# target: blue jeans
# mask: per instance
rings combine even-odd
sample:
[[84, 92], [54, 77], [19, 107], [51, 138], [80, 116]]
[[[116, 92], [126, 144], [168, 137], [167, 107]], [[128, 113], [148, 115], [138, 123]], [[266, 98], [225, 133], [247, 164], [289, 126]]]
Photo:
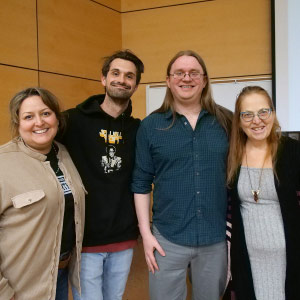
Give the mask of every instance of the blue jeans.
[[74, 300], [121, 300], [124, 292], [133, 256], [133, 249], [129, 249], [117, 252], [99, 253], [81, 253], [81, 271], [80, 275], [81, 285], [81, 298], [75, 288], [72, 288], [73, 296]]
[[65, 269], [59, 269], [58, 272], [57, 280], [56, 293], [56, 300], [68, 300], [68, 268], [63, 268]]

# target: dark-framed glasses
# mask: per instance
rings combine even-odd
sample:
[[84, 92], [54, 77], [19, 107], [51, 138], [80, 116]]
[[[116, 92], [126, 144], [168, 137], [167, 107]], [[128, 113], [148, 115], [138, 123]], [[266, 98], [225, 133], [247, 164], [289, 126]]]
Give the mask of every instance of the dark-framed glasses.
[[257, 115], [259, 119], [264, 120], [268, 119], [273, 111], [272, 108], [265, 108], [261, 109], [256, 113], [249, 111], [242, 112], [240, 113], [240, 117], [241, 117], [243, 121], [248, 122], [252, 121], [256, 115]]
[[191, 79], [199, 79], [202, 77], [200, 76], [205, 76], [205, 74], [200, 74], [202, 73], [194, 71], [190, 72], [187, 72], [177, 71], [172, 74], [168, 74], [171, 76], [173, 76], [174, 79], [184, 79], [187, 74]]

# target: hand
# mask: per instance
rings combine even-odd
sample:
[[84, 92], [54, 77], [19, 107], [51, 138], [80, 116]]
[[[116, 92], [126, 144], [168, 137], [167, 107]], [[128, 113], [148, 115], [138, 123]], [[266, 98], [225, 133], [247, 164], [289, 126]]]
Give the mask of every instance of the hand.
[[143, 237], [143, 243], [145, 255], [146, 262], [148, 266], [148, 270], [152, 272], [154, 275], [155, 270], [159, 270], [156, 260], [154, 256], [154, 251], [157, 250], [160, 255], [165, 256], [165, 252], [164, 251], [160, 245], [155, 237], [150, 233], [145, 237]]

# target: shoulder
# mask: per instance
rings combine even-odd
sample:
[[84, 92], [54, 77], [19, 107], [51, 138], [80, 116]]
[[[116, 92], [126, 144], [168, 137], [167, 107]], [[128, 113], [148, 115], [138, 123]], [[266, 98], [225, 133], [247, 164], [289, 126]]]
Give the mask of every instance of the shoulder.
[[17, 152], [21, 151], [20, 150], [18, 146], [18, 144], [15, 139], [10, 141], [9, 142], [4, 144], [0, 146], [0, 155], [8, 153]]
[[59, 142], [57, 141], [55, 141], [55, 142], [59, 149], [59, 151], [63, 152], [67, 152], [67, 150], [65, 146]]
[[230, 118], [232, 118], [233, 114], [234, 113], [230, 110], [218, 104], [217, 103], [217, 108], [225, 115]]
[[169, 124], [172, 120], [172, 118], [167, 118], [166, 113], [152, 113], [142, 120], [141, 125], [142, 126], [147, 127], [155, 125], [160, 125], [166, 122], [169, 122]]
[[77, 117], [80, 113], [79, 110], [75, 108], [70, 108], [72, 109], [69, 109], [63, 112], [63, 114], [67, 122], [71, 119], [76, 118], [76, 115]]
[[282, 137], [280, 140], [278, 148], [277, 155], [278, 169], [289, 169], [289, 171], [291, 171], [295, 169], [299, 169], [300, 171], [300, 142], [297, 140], [287, 137]]
[[55, 140], [55, 142], [59, 149], [59, 155], [60, 159], [64, 160], [67, 159], [71, 159], [68, 151], [64, 145], [59, 142]]
[[130, 116], [129, 121], [132, 125], [133, 126], [136, 128], [138, 128], [140, 126], [141, 120], [138, 118], [136, 118], [132, 116]]
[[300, 153], [300, 141], [293, 139], [289, 137], [284, 136], [280, 138], [279, 146], [279, 150], [278, 152], [286, 155], [290, 155], [294, 154], [299, 155]]

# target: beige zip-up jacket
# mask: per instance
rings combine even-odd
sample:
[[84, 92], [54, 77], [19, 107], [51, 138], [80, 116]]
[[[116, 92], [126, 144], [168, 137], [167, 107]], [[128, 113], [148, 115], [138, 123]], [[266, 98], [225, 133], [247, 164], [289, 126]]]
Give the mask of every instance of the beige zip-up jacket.
[[[56, 284], [60, 251], [65, 201], [63, 191], [60, 184], [45, 155], [33, 151], [24, 145], [22, 139], [18, 138], [0, 147], [0, 300], [9, 300], [14, 296], [16, 300], [55, 300]], [[80, 257], [84, 226], [84, 211], [85, 191], [79, 175], [67, 151], [63, 145], [56, 143], [59, 148], [58, 155], [59, 165], [74, 196], [76, 243], [69, 266], [69, 277], [72, 284], [80, 291], [79, 273]]]

